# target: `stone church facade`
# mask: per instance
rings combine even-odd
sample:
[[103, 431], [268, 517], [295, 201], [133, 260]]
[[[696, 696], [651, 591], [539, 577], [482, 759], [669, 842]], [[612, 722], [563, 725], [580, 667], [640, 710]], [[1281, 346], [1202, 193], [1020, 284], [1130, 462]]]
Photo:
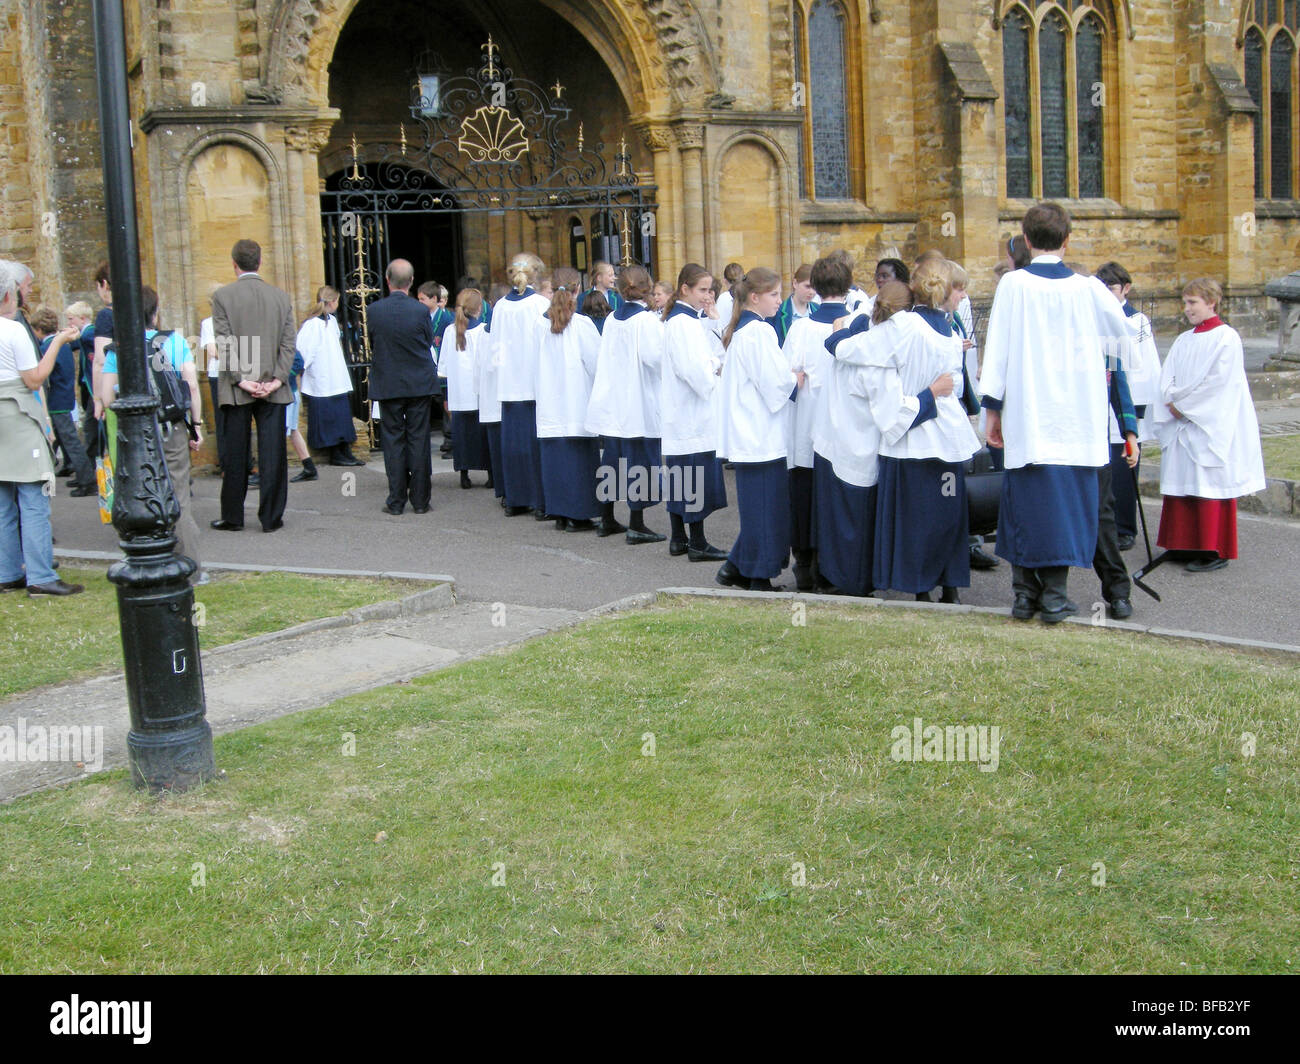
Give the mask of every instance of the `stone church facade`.
[[[654, 275], [671, 278], [683, 263], [773, 265], [785, 273], [836, 246], [852, 251], [864, 282], [877, 256], [938, 247], [971, 269], [975, 295], [987, 300], [1001, 244], [1037, 197], [1064, 201], [1076, 219], [1070, 258], [1089, 268], [1115, 257], [1170, 317], [1182, 281], [1206, 273], [1224, 280], [1234, 317], [1263, 320], [1263, 284], [1295, 268], [1300, 234], [1300, 101], [1295, 43], [1300, 21], [1296, 0], [485, 0], [472, 5], [385, 0], [124, 0], [144, 278], [161, 292], [164, 324], [195, 332], [212, 285], [230, 280], [229, 246], [246, 235], [264, 244], [268, 276], [289, 290], [304, 313], [321, 282], [348, 284], [355, 234], [329, 215], [332, 191], [421, 151], [420, 85], [452, 85], [469, 71], [527, 81], [537, 122], [563, 151], [599, 156], [597, 179], [636, 190], [635, 216], [562, 201], [447, 195], [435, 212], [363, 223], [364, 256], [403, 254], [416, 262], [418, 279], [499, 278], [509, 254], [536, 249], [549, 264], [586, 264], [600, 255], [597, 234], [618, 234], [621, 255], [650, 258]], [[90, 0], [5, 0], [0, 25], [0, 253], [34, 265], [41, 300], [57, 305], [94, 294], [89, 275], [106, 254]], [[511, 124], [527, 93], [513, 83], [473, 114]], [[524, 185], [547, 182], [540, 143], [530, 143]], [[450, 187], [442, 175], [421, 187], [433, 196]], [[482, 185], [490, 166], [462, 170]], [[488, 151], [510, 154], [497, 132]]]

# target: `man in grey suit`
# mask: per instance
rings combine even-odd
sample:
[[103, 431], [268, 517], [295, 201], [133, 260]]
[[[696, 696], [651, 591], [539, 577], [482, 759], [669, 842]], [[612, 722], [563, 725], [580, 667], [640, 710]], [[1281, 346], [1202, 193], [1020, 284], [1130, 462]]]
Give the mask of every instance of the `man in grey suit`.
[[290, 296], [258, 276], [262, 250], [254, 240], [240, 239], [231, 252], [237, 280], [217, 290], [212, 297], [214, 335], [219, 358], [218, 397], [223, 411], [228, 439], [221, 497], [221, 519], [211, 522], [211, 528], [224, 531], [240, 531], [244, 522], [244, 504], [248, 486], [246, 473], [251, 423], [257, 424], [260, 471], [259, 519], [264, 533], [281, 529], [287, 500], [286, 407], [292, 399], [288, 382], [294, 359], [296, 332]]
[[369, 398], [379, 402], [381, 417], [381, 438], [389, 489], [383, 511], [401, 516], [409, 498], [414, 514], [429, 513], [431, 494], [430, 398], [437, 390], [437, 371], [431, 351], [433, 333], [430, 315], [424, 306], [408, 294], [413, 281], [413, 268], [407, 260], [395, 259], [385, 271], [390, 295], [369, 305], [368, 319], [373, 360], [369, 378]]

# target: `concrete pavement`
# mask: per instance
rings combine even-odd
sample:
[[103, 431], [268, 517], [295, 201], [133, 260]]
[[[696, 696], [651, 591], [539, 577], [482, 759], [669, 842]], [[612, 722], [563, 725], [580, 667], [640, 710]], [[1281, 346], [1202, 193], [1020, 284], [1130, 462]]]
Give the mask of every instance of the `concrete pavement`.
[[[430, 514], [393, 517], [381, 511], [386, 484], [379, 455], [356, 471], [321, 466], [319, 481], [291, 485], [284, 530], [261, 534], [255, 516], [256, 492], [249, 493], [246, 529], [238, 533], [211, 532], [207, 523], [218, 516], [219, 478], [196, 477], [192, 501], [206, 559], [255, 565], [445, 573], [454, 576], [459, 601], [578, 611], [662, 587], [711, 587], [717, 566], [668, 557], [665, 543], [631, 547], [620, 537], [598, 538], [592, 533], [562, 533], [528, 515], [507, 519], [478, 472], [471, 490], [461, 490], [449, 462], [435, 461], [433, 508]], [[1241, 558], [1222, 571], [1194, 576], [1171, 564], [1157, 571], [1151, 582], [1165, 599], [1158, 604], [1134, 589], [1135, 620], [1162, 627], [1291, 644], [1300, 643], [1300, 604], [1295, 575], [1300, 558], [1300, 523], [1245, 514], [1240, 517]], [[73, 499], [62, 493], [54, 497], [54, 528], [59, 548], [110, 551], [117, 547], [112, 527], [99, 524], [95, 499]], [[981, 606], [1009, 606], [1011, 597], [1009, 568], [1005, 564], [991, 572], [975, 572], [962, 601]], [[738, 531], [734, 491], [729, 477], [730, 507], [709, 518], [705, 528], [713, 544], [728, 549]], [[1100, 596], [1095, 575], [1080, 571], [1071, 575], [1071, 595], [1087, 610]], [[667, 533], [669, 522], [661, 504], [648, 511], [649, 527]], [[1146, 561], [1140, 537], [1137, 547], [1125, 556], [1131, 569]], [[1153, 539], [1159, 518], [1159, 503], [1146, 504]], [[788, 570], [777, 586], [794, 587]]]

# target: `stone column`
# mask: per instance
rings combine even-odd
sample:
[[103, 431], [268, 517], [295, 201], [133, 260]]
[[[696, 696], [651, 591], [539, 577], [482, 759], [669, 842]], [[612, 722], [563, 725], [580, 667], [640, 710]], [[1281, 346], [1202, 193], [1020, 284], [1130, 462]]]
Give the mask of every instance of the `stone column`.
[[305, 126], [290, 126], [285, 129], [285, 142], [287, 158], [287, 204], [292, 245], [287, 256], [286, 282], [298, 308], [311, 305], [317, 287], [324, 282], [324, 253], [320, 209], [320, 182], [318, 168], [318, 155], [327, 143], [333, 120], [324, 120]]
[[680, 193], [676, 186], [675, 141], [669, 128], [663, 123], [643, 123], [635, 126], [643, 141], [653, 154], [653, 180], [657, 190], [656, 195], [655, 231], [658, 260], [654, 266], [656, 275], [671, 282], [684, 263], [681, 219], [674, 214], [680, 205]]
[[682, 179], [682, 200], [684, 220], [684, 245], [686, 261], [704, 264], [707, 256], [704, 201], [703, 149], [704, 128], [702, 124], [677, 124], [672, 129], [680, 150]]

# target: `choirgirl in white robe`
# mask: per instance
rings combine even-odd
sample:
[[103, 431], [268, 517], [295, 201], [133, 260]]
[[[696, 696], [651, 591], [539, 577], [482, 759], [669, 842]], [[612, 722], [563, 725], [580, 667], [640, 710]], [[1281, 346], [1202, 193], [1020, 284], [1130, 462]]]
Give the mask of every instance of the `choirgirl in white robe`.
[[354, 388], [341, 343], [341, 334], [337, 319], [328, 307], [338, 308], [336, 298], [327, 307], [327, 313], [311, 317], [299, 329], [296, 345], [304, 360], [300, 389], [306, 400], [308, 419], [308, 444], [313, 450], [329, 450], [331, 464], [356, 464], [349, 446], [356, 441], [350, 394]]
[[502, 412], [501, 421], [502, 452], [501, 467], [507, 514], [512, 516], [533, 509], [539, 519], [545, 517], [546, 511], [542, 490], [541, 464], [536, 425], [535, 387], [539, 334], [536, 324], [549, 307], [549, 301], [530, 286], [517, 288], [498, 300], [494, 307], [489, 327], [500, 359], [498, 386]]
[[649, 310], [644, 299], [629, 298], [605, 322], [586, 421], [586, 429], [602, 437], [601, 479], [597, 493], [603, 508], [598, 533], [603, 536], [626, 530], [613, 517], [614, 500], [625, 501], [631, 513], [626, 542], [634, 544], [664, 541], [665, 535], [651, 531], [644, 525], [644, 510], [660, 500], [659, 469], [661, 462], [660, 394], [665, 324]]
[[710, 514], [728, 505], [722, 464], [716, 453], [722, 345], [716, 335], [700, 317], [700, 311], [684, 299], [679, 288], [664, 317], [664, 358], [661, 376], [661, 422], [664, 486], [672, 530], [668, 551], [675, 556], [688, 553], [692, 561], [724, 560], [725, 553], [709, 545], [702, 524]]
[[808, 316], [794, 319], [782, 347], [792, 372], [803, 375], [797, 394], [792, 418], [789, 463], [792, 533], [796, 585], [799, 590], [814, 590], [816, 583], [814, 568], [816, 546], [813, 537], [815, 464], [813, 441], [814, 420], [821, 403], [821, 393], [834, 360], [825, 345], [833, 331], [835, 322], [848, 314], [846, 304], [838, 300], [823, 302]]
[[[718, 453], [733, 463], [741, 531], [716, 580], [727, 586], [746, 586], [754, 590], [768, 590], [788, 562], [790, 550], [789, 487], [787, 464], [790, 409], [796, 381], [777, 343], [775, 331], [753, 310], [742, 311], [728, 346], [722, 374], [723, 403], [720, 420]], [[779, 300], [779, 277], [775, 291]]]
[[[943, 311], [924, 308], [917, 312], [899, 312], [838, 353], [841, 359], [860, 362], [866, 369], [866, 388], [873, 418], [881, 432], [873, 572], [875, 586], [926, 596], [937, 586], [944, 587], [945, 601], [956, 601], [955, 589], [969, 585], [968, 521], [964, 464], [979, 448], [979, 442], [958, 399], [963, 363], [961, 339], [952, 335]], [[955, 389], [937, 397], [930, 388], [944, 375], [951, 377]]]
[[453, 326], [444, 330], [438, 364], [440, 375], [447, 380], [447, 403], [452, 421], [453, 468], [461, 473], [460, 482], [463, 489], [471, 486], [469, 471], [480, 470], [491, 472], [490, 448], [486, 426], [480, 424], [479, 409], [480, 358], [492, 348], [490, 336], [479, 317], [466, 319], [463, 350], [459, 346], [458, 329]]
[[585, 427], [590, 396], [597, 369], [602, 334], [590, 318], [574, 312], [561, 332], [554, 332], [550, 313], [539, 321], [539, 357], [536, 383], [537, 405], [537, 428], [540, 444], [544, 495], [548, 513], [556, 518], [556, 529], [574, 532], [590, 530], [599, 511], [596, 489], [599, 447], [596, 435]]

